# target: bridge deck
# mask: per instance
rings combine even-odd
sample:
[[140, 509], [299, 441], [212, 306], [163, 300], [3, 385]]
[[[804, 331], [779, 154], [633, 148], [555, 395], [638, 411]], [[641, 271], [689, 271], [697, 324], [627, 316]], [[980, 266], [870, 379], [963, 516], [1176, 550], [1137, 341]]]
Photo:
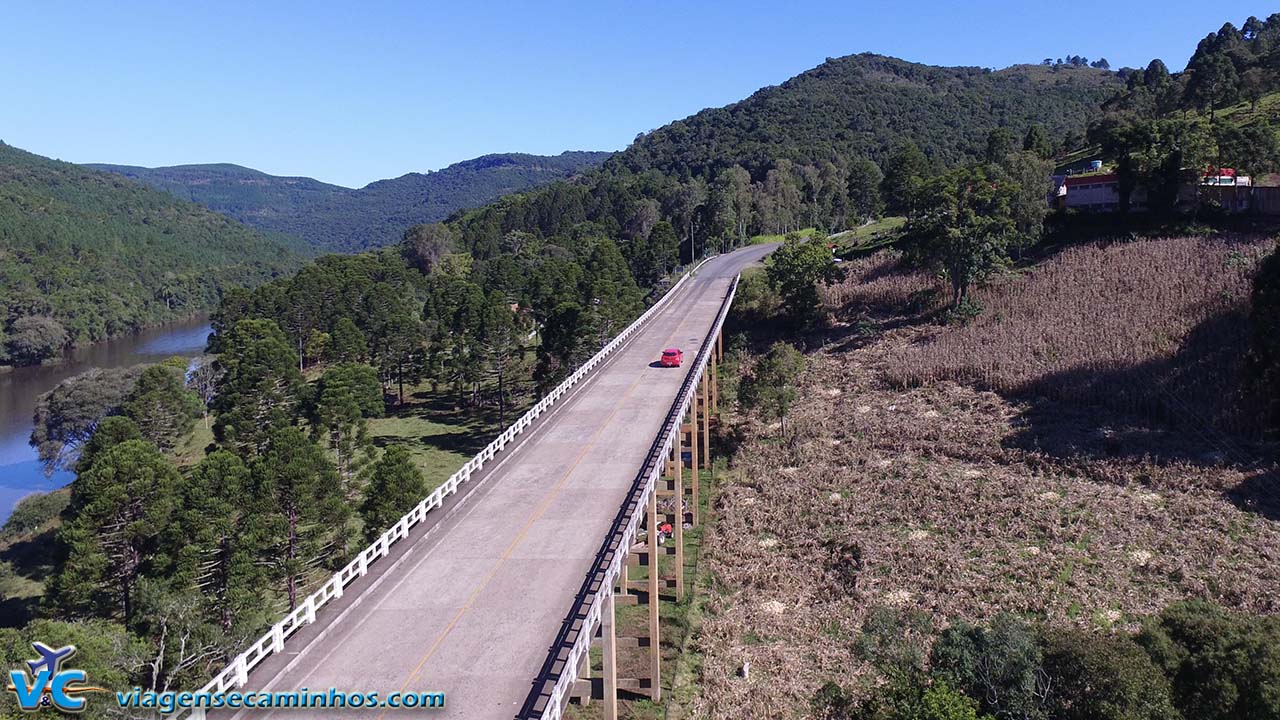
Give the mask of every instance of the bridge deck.
[[[444, 691], [447, 709], [426, 711], [431, 717], [509, 720], [519, 712], [565, 616], [688, 370], [650, 367], [664, 347], [681, 347], [690, 361], [715, 319], [732, 277], [768, 251], [762, 247], [745, 249], [708, 262], [657, 315], [516, 446], [507, 450], [481, 479], [475, 481], [418, 536], [402, 543], [406, 548], [369, 582], [348, 590], [362, 592], [358, 599], [324, 611], [314, 629], [291, 639], [284, 653], [253, 672], [245, 689], [326, 692], [331, 686], [350, 691]], [[247, 710], [242, 717], [321, 717], [364, 718], [422, 716], [423, 710]]]

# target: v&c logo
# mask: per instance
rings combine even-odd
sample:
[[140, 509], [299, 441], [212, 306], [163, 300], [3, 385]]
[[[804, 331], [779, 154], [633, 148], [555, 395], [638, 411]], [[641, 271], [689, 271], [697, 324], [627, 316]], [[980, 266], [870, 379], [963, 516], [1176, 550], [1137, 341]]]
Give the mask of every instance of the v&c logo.
[[34, 642], [33, 647], [41, 658], [27, 662], [30, 672], [20, 669], [11, 670], [8, 690], [15, 693], [19, 705], [23, 711], [33, 711], [43, 708], [53, 707], [66, 712], [81, 712], [87, 701], [77, 695], [87, 692], [107, 692], [103, 688], [86, 686], [87, 676], [83, 670], [69, 668], [64, 670], [61, 664], [75, 653], [75, 646], [69, 645], [55, 650], [40, 642]]

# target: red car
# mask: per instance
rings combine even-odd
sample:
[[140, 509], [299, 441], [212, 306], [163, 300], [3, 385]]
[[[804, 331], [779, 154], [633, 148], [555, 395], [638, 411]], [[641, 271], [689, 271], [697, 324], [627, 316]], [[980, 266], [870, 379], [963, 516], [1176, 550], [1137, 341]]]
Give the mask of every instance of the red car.
[[663, 350], [660, 362], [661, 367], [680, 367], [682, 363], [683, 357], [682, 350], [675, 348], [670, 348]]

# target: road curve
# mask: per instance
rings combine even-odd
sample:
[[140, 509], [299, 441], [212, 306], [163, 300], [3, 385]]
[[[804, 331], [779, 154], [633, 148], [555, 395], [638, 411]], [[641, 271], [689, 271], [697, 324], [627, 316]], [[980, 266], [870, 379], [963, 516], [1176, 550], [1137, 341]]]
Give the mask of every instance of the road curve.
[[443, 691], [448, 702], [444, 710], [257, 710], [238, 713], [243, 718], [405, 718], [432, 717], [473, 720], [510, 720], [518, 713], [575, 597], [688, 371], [651, 366], [665, 347], [681, 347], [690, 361], [712, 325], [734, 275], [767, 254], [771, 246], [753, 246], [709, 261], [678, 290], [678, 295], [515, 445], [500, 454], [491, 468], [442, 509], [375, 573], [349, 588], [336, 607], [324, 609], [316, 623], [289, 640], [284, 651], [255, 670], [245, 690], [328, 692], [329, 687], [364, 692]]

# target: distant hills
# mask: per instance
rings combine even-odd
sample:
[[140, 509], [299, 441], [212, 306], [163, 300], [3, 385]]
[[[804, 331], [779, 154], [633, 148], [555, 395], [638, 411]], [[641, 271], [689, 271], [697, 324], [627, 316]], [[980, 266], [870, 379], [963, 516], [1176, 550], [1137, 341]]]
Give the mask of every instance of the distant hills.
[[[300, 242], [281, 236], [270, 236], [193, 203], [176, 198], [117, 175], [43, 157], [0, 143], [0, 364], [5, 364], [5, 344], [14, 345], [16, 328], [24, 328], [33, 335], [32, 342], [80, 344], [130, 332], [142, 327], [183, 318], [213, 308], [225, 286], [257, 284], [297, 269], [307, 252]], [[62, 335], [42, 319], [51, 317], [66, 333]], [[42, 318], [40, 325], [18, 320], [31, 317]]]
[[303, 177], [282, 177], [231, 164], [193, 165], [153, 168], [93, 163], [90, 167], [120, 174], [184, 199], [192, 201], [263, 230], [291, 235], [323, 251], [353, 252], [398, 242], [405, 229], [415, 224], [443, 220], [456, 211], [482, 205], [504, 195], [569, 178], [601, 164], [611, 153], [569, 151], [553, 157], [514, 153], [486, 155], [427, 173], [411, 173], [395, 178], [374, 182], [360, 189], [351, 189]]

